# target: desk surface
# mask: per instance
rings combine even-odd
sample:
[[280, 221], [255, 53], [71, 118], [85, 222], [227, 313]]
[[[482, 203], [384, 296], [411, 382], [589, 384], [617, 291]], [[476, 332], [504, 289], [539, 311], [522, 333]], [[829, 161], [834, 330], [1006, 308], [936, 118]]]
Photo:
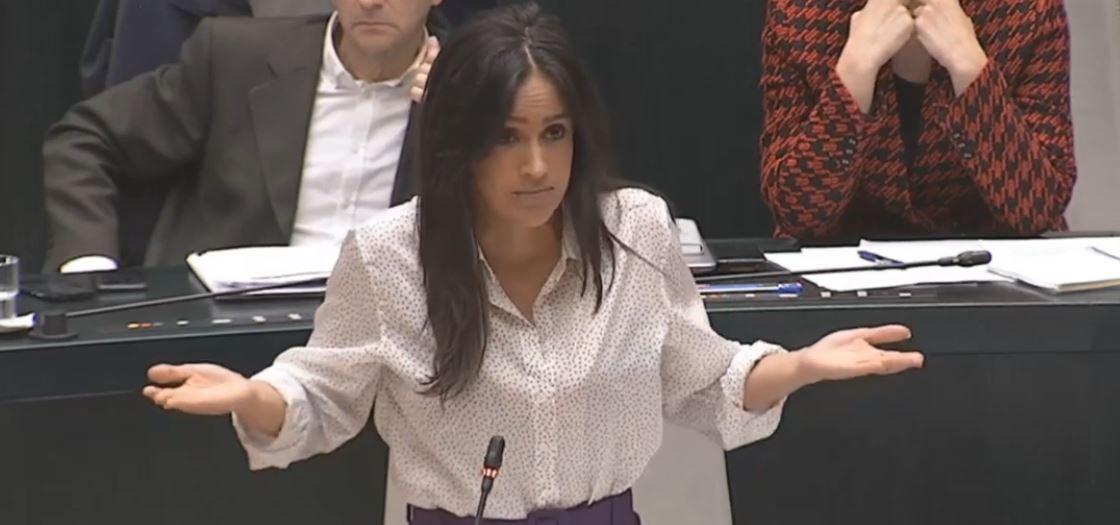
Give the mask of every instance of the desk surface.
[[[7, 353], [29, 350], [183, 338], [232, 335], [249, 333], [306, 332], [310, 327], [319, 299], [253, 299], [249, 300], [206, 300], [120, 312], [71, 320], [71, 330], [79, 335], [76, 339], [62, 342], [38, 341], [22, 335], [0, 335], [0, 359]], [[918, 286], [901, 289], [869, 291], [864, 297], [854, 292], [823, 294], [808, 282], [805, 291], [800, 297], [785, 298], [771, 295], [748, 300], [708, 301], [708, 311], [713, 315], [738, 312], [796, 312], [859, 310], [884, 310], [1005, 307], [1010, 308], [1078, 308], [1109, 306], [1120, 306], [1120, 288], [1056, 295], [1014, 283], [994, 283]], [[49, 303], [24, 295], [20, 296], [19, 309], [21, 313], [51, 310], [79, 310], [204, 292], [204, 288], [186, 268], [146, 269], [149, 290], [137, 293], [102, 293], [92, 299], [66, 303]], [[153, 323], [149, 328], [128, 328], [135, 323]]]
[[[75, 319], [70, 322], [77, 339], [61, 342], [36, 341], [23, 335], [0, 335], [0, 403], [19, 400], [111, 393], [142, 387], [145, 369], [156, 362], [218, 361], [248, 374], [268, 364], [279, 351], [307, 340], [318, 299], [262, 299], [237, 301], [206, 300]], [[899, 297], [898, 291], [875, 291], [862, 298], [853, 294], [835, 294], [825, 299], [810, 285], [801, 297], [709, 303], [709, 311], [717, 330], [741, 339], [767, 339], [791, 347], [807, 344], [826, 330], [875, 323], [902, 322], [916, 328], [916, 345], [923, 350], [949, 352], [1013, 351], [1040, 338], [1066, 341], [1071, 352], [1112, 348], [1106, 343], [1120, 328], [1108, 319], [1120, 319], [1120, 288], [1056, 296], [1012, 283], [918, 287], [907, 290], [909, 297]], [[101, 295], [88, 301], [49, 304], [21, 295], [20, 311], [72, 310], [203, 292], [201, 284], [184, 268], [147, 270], [149, 290], [141, 293]], [[927, 324], [962, 327], [952, 333], [921, 333], [920, 326]], [[128, 328], [133, 323], [153, 323], [151, 328]]]
[[[251, 300], [202, 300], [80, 318], [70, 320], [70, 330], [79, 335], [75, 339], [59, 342], [34, 340], [24, 335], [0, 335], [0, 352], [108, 344], [123, 341], [149, 341], [171, 338], [217, 336], [249, 332], [264, 333], [279, 331], [308, 331], [320, 299], [255, 299]], [[100, 293], [92, 299], [69, 302], [47, 302], [22, 294], [19, 299], [18, 310], [23, 313], [53, 310], [72, 311], [194, 294], [207, 291], [186, 267], [143, 270], [149, 289], [142, 292]], [[154, 323], [159, 325], [149, 328], [128, 328], [132, 323]]]

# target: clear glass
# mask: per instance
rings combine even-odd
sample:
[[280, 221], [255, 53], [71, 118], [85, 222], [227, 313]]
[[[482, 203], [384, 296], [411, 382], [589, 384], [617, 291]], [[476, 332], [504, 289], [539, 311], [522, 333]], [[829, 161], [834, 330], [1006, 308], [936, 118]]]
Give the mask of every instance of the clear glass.
[[16, 302], [19, 291], [19, 261], [18, 257], [7, 255], [0, 255], [0, 320], [8, 320], [16, 317]]

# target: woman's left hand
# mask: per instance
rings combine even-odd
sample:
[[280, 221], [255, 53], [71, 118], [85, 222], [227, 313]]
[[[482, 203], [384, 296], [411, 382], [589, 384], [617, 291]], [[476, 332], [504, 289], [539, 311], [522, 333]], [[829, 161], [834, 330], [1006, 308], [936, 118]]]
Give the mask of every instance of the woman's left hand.
[[823, 338], [813, 345], [798, 352], [802, 376], [811, 382], [849, 379], [869, 375], [888, 375], [914, 368], [920, 368], [924, 363], [923, 355], [916, 352], [898, 352], [879, 349], [877, 345], [899, 342], [910, 339], [910, 329], [897, 324], [872, 328], [864, 328], [835, 332]]
[[412, 86], [410, 90], [410, 96], [414, 102], [420, 103], [423, 99], [432, 65], [440, 52], [440, 43], [436, 37], [432, 36], [425, 42], [425, 55], [414, 78]]
[[987, 64], [988, 58], [977, 37], [971, 18], [965, 13], [958, 0], [914, 0], [919, 5], [912, 11], [915, 21], [915, 32], [919, 40], [934, 59], [948, 70], [953, 81], [955, 92], [959, 96], [976, 80]]

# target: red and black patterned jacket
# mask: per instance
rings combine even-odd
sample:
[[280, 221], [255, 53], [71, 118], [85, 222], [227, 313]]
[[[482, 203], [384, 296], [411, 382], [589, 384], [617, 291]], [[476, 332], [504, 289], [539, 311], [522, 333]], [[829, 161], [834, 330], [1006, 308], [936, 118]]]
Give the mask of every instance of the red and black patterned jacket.
[[866, 234], [999, 233], [1031, 234], [1066, 228], [1063, 217], [1076, 177], [1069, 95], [1069, 34], [1062, 0], [961, 0], [963, 9], [971, 16], [990, 63], [963, 95], [956, 98], [948, 72], [935, 62], [922, 110], [923, 129], [912, 172], [906, 166], [894, 74], [888, 64], [880, 73], [870, 115], [864, 115], [833, 69], [847, 38], [850, 15], [864, 5], [866, 0], [771, 0], [764, 38], [763, 92], [766, 115], [762, 140], [762, 195], [775, 217], [777, 235], [791, 235], [805, 240], [853, 237]]

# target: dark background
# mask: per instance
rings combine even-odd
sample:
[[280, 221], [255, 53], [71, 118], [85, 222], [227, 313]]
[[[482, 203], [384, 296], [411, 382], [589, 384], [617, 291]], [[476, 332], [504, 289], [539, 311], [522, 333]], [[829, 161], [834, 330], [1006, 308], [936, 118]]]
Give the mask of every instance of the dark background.
[[[758, 138], [762, 119], [759, 89], [760, 35], [766, 2], [734, 0], [651, 1], [647, 0], [540, 0], [541, 4], [562, 16], [598, 80], [614, 118], [625, 177], [652, 185], [672, 200], [678, 214], [697, 219], [707, 237], [766, 236], [772, 231], [769, 213], [760, 202], [758, 187]], [[78, 63], [97, 1], [91, 0], [0, 0], [0, 143], [0, 252], [22, 256], [25, 269], [40, 269], [45, 245], [41, 163], [41, 142], [47, 128], [81, 97]]]
[[2, 0], [0, 4], [0, 135], [0, 252], [22, 256], [24, 269], [37, 269], [41, 267], [45, 244], [45, 231], [41, 171], [41, 142], [47, 128], [81, 97], [78, 65], [83, 45], [97, 2], [92, 0]]

